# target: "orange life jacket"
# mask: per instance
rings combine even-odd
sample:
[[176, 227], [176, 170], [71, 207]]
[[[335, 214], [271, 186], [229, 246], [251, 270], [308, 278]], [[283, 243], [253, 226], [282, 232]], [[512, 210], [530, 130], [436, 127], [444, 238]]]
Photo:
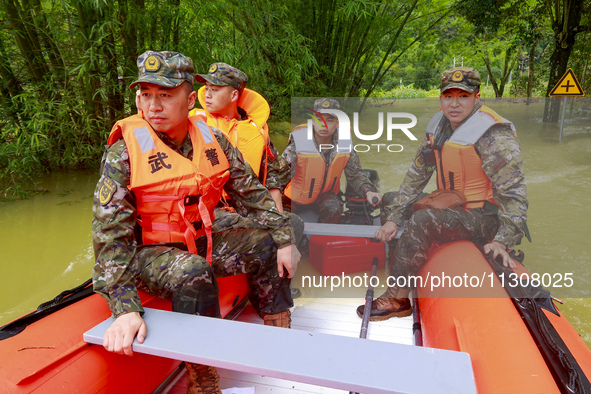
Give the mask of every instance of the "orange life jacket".
[[[266, 180], [268, 162], [271, 158], [271, 153], [269, 145], [270, 141], [267, 122], [270, 112], [270, 107], [266, 100], [258, 93], [252, 90], [245, 88], [241, 93], [237, 106], [243, 109], [247, 115], [247, 119], [240, 120], [228, 118], [209, 113], [205, 110], [192, 110], [189, 114], [201, 114], [206, 115], [208, 125], [220, 129], [228, 138], [231, 143], [240, 151], [246, 161], [250, 166], [264, 185]], [[205, 101], [205, 85], [198, 90], [198, 99], [202, 108], [206, 108]]]
[[[437, 170], [437, 189], [442, 190], [457, 190], [463, 192], [468, 201], [474, 201], [463, 206], [467, 208], [479, 208], [484, 206], [484, 201], [488, 201], [493, 204], [498, 205], [493, 198], [493, 186], [492, 182], [482, 169], [482, 161], [476, 150], [474, 145], [484, 134], [488, 130], [495, 125], [504, 124], [510, 126], [515, 133], [513, 124], [499, 115], [491, 109], [482, 105], [478, 110], [455, 130], [449, 140], [445, 142], [441, 150], [435, 150]], [[436, 129], [443, 118], [443, 112], [439, 112], [432, 119], [427, 128], [427, 137], [432, 141]]]
[[[343, 152], [339, 149], [332, 162], [327, 165], [320, 153], [313, 140], [308, 138], [308, 125], [302, 125], [295, 128], [291, 133], [295, 143], [297, 158], [295, 174], [285, 190], [285, 195], [295, 202], [304, 205], [315, 202], [318, 196], [323, 193], [330, 192], [336, 194], [340, 191], [340, 180], [341, 176], [350, 156], [350, 150], [347, 152]], [[343, 141], [339, 140], [339, 148], [343, 148]], [[348, 147], [351, 148], [350, 140]]]
[[[195, 238], [201, 235], [207, 236], [208, 241], [207, 260], [211, 265], [212, 257], [211, 226], [214, 218], [213, 209], [220, 199], [223, 187], [229, 176], [229, 163], [210, 128], [206, 125], [204, 116], [189, 117], [189, 133], [193, 147], [193, 159], [189, 160], [166, 145], [157, 135], [140, 113], [117, 122], [111, 131], [108, 141], [109, 145], [123, 137], [128, 150], [131, 170], [129, 189], [134, 192], [137, 202], [138, 222], [142, 228], [142, 244], [181, 242], [186, 244], [189, 251], [196, 254]], [[194, 223], [201, 223], [201, 228], [196, 231]]]

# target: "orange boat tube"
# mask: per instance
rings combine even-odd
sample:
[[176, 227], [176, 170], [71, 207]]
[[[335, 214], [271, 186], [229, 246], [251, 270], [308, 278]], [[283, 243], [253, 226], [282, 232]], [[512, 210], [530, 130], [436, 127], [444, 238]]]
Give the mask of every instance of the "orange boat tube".
[[[83, 340], [83, 333], [105, 320], [111, 315], [105, 300], [97, 294], [92, 294], [91, 285], [81, 290], [91, 294], [29, 324], [21, 332], [11, 336], [0, 335], [0, 355], [0, 393], [151, 393], [180, 365], [180, 361], [137, 353], [130, 357], [108, 352], [101, 346], [87, 344]], [[218, 279], [220, 294], [220, 308], [223, 316], [227, 315], [237, 303], [247, 295], [249, 290], [245, 275], [237, 275]], [[171, 303], [155, 296], [140, 291], [142, 306], [171, 311]], [[10, 324], [0, 328], [0, 334], [6, 334], [5, 330]]]
[[[428, 262], [420, 272], [425, 284], [417, 288], [422, 346], [466, 352], [471, 354], [478, 393], [535, 393], [588, 392], [591, 375], [591, 351], [563, 315], [555, 308], [556, 314], [538, 307], [532, 308], [533, 312], [525, 316], [518, 309], [524, 309], [509, 296], [488, 260], [476, 245], [466, 240], [443, 245], [431, 251]], [[539, 335], [549, 339], [551, 349], [557, 347], [561, 355], [557, 358], [547, 351], [548, 343], [540, 345]], [[520, 263], [515, 270], [518, 274], [527, 274], [527, 270]], [[546, 322], [539, 327], [532, 327], [533, 320]], [[548, 309], [555, 309], [547, 297]], [[533, 300], [518, 299], [531, 305]], [[431, 286], [435, 277], [439, 286]], [[450, 279], [442, 283], [441, 278]], [[465, 281], [472, 277], [470, 284]], [[452, 281], [460, 277], [465, 279]]]

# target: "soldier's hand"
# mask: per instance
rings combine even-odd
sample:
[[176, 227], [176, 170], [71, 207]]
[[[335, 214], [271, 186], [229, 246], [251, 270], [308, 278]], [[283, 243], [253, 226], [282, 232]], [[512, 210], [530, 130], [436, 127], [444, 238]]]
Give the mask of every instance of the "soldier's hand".
[[297, 265], [301, 257], [300, 253], [295, 245], [290, 245], [282, 248], [278, 249], [277, 254], [277, 263], [278, 273], [280, 277], [284, 277], [284, 272], [287, 271], [289, 279], [294, 275], [297, 268]]
[[381, 203], [382, 199], [382, 195], [378, 193], [370, 191], [367, 191], [366, 196], [367, 201], [373, 206], [377, 206]]
[[503, 260], [503, 266], [508, 267], [513, 269], [517, 267], [515, 262], [509, 255], [506, 249], [505, 245], [497, 241], [493, 241], [485, 245], [484, 245], [483, 249], [486, 254], [489, 254], [492, 250], [493, 254], [493, 259], [496, 259], [497, 255], [501, 255]]
[[377, 230], [375, 234], [375, 238], [379, 240], [384, 242], [388, 242], [392, 240], [396, 235], [398, 231], [398, 228], [396, 223], [389, 221], [387, 221], [381, 228]]
[[147, 333], [147, 327], [145, 322], [138, 312], [131, 312], [119, 316], [106, 331], [103, 342], [103, 345], [107, 351], [123, 354], [131, 356], [133, 354], [132, 347], [133, 341], [137, 334], [138, 343], [143, 343]]

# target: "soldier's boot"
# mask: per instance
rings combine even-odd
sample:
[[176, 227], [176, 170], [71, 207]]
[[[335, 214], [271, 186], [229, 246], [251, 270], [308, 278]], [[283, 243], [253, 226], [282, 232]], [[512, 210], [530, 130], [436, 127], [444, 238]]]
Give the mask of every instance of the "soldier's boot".
[[264, 325], [271, 326], [287, 328], [291, 328], [291, 313], [289, 309], [280, 313], [270, 314], [263, 314]]
[[[408, 295], [409, 292], [406, 290], [393, 288], [389, 288], [383, 295], [372, 301], [370, 312], [370, 321], [381, 321], [389, 319], [391, 317], [404, 317], [412, 315], [412, 309]], [[365, 305], [361, 305], [357, 309], [358, 316], [362, 317], [365, 309]]]
[[215, 367], [200, 364], [190, 363], [186, 362], [186, 366], [188, 375], [187, 378], [187, 394], [220, 394], [221, 390], [219, 384], [219, 376]]

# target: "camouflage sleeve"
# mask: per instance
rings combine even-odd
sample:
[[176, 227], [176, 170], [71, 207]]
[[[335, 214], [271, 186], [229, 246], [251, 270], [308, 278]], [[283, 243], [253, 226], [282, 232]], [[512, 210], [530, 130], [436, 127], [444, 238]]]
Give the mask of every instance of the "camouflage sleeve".
[[402, 225], [404, 221], [404, 210], [416, 201], [428, 183], [433, 173], [433, 171], [426, 168], [421, 151], [423, 147], [427, 145], [426, 135], [421, 142], [415, 156], [399, 189], [398, 193], [394, 198], [392, 204], [384, 207], [383, 209], [386, 216], [386, 220]]
[[127, 187], [129, 180], [129, 165], [127, 149], [122, 140], [108, 147], [102, 158], [100, 178], [94, 193], [92, 228], [92, 235], [95, 257], [95, 262], [93, 270], [93, 280], [94, 290], [99, 293], [106, 299], [114, 317], [134, 311], [143, 312], [140, 299], [135, 284], [135, 273], [130, 269], [130, 264], [135, 253], [137, 244], [134, 237], [134, 228], [136, 224], [136, 202], [134, 197]]
[[505, 244], [509, 249], [520, 243], [526, 227], [528, 201], [519, 141], [516, 135], [507, 127], [490, 129], [475, 145], [481, 157], [483, 169], [494, 185], [494, 199], [499, 205], [499, 228], [494, 240]]
[[270, 189], [276, 188], [281, 190], [282, 193], [284, 188], [289, 181], [289, 168], [282, 156], [281, 157], [271, 141], [269, 147], [273, 156], [273, 159], [270, 159], [268, 163], [266, 185], [267, 188]]
[[365, 197], [367, 191], [377, 191], [376, 187], [369, 179], [365, 173], [360, 163], [359, 157], [356, 152], [352, 151], [349, 158], [344, 170], [345, 176], [347, 180], [347, 184], [358, 194]]
[[266, 187], [259, 182], [258, 178], [249, 165], [245, 163], [241, 153], [237, 149], [236, 150], [219, 129], [212, 128], [220, 146], [227, 156], [230, 166], [230, 177], [224, 188], [226, 192], [236, 205], [237, 209], [241, 215], [246, 216], [263, 226], [267, 227], [278, 248], [282, 248], [291, 244], [291, 229], [288, 216], [279, 212], [273, 200]]
[[286, 167], [281, 181], [284, 189], [293, 177], [295, 173], [297, 158], [295, 142], [290, 134], [287, 146], [282, 154], [281, 158], [283, 159], [283, 165]]

